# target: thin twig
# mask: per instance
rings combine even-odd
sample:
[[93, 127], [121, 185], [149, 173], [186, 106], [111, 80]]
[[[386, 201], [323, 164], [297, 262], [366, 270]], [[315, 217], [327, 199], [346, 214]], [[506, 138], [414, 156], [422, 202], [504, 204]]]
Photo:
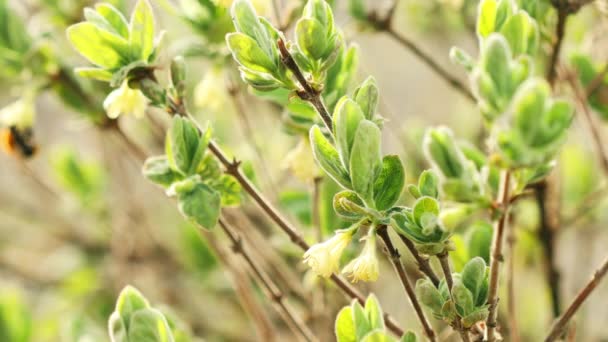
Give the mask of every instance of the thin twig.
[[508, 227], [507, 240], [509, 257], [507, 263], [507, 294], [508, 292], [507, 301], [508, 312], [509, 330], [510, 341], [517, 342], [521, 341], [520, 336], [516, 312], [516, 306], [515, 288], [514, 284], [515, 280], [515, 246], [517, 242], [515, 232], [515, 225], [511, 225]]
[[557, 11], [557, 22], [555, 30], [555, 39], [552, 46], [550, 58], [547, 68], [546, 77], [549, 83], [553, 86], [557, 75], [557, 65], [565, 33], [566, 22], [569, 14], [565, 6], [560, 6], [555, 4], [563, 1], [557, 0], [552, 1]]
[[564, 331], [569, 321], [592, 292], [596, 288], [608, 271], [608, 256], [603, 262], [599, 269], [596, 270], [591, 280], [587, 284], [576, 296], [572, 303], [568, 307], [561, 317], [560, 317], [554, 322], [548, 335], [545, 339], [545, 342], [550, 342], [556, 340]]
[[[454, 299], [452, 292], [453, 283], [453, 279], [450, 265], [449, 260], [448, 252], [445, 251], [437, 255], [448, 287], [450, 297], [455, 306], [456, 301]], [[467, 329], [462, 326], [461, 321], [458, 314], [452, 323], [455, 330], [457, 330], [460, 335], [463, 342], [469, 342], [470, 338]]]
[[304, 340], [309, 341], [317, 341], [316, 337], [305, 324], [289, 306], [286, 302], [282, 292], [267, 273], [258, 265], [244, 247], [243, 241], [223, 219], [219, 219], [219, 225], [230, 240], [233, 246], [232, 248], [234, 252], [241, 255], [267, 293], [269, 298], [292, 331], [298, 335]]
[[430, 341], [436, 341], [436, 335], [425, 315], [416, 296], [414, 289], [410, 283], [402, 263], [401, 263], [399, 251], [394, 246], [388, 234], [387, 225], [383, 225], [378, 228], [377, 233], [380, 236], [384, 243], [390, 260], [398, 276], [410, 302], [413, 307], [426, 335]]
[[258, 333], [259, 337], [265, 341], [277, 341], [277, 337], [275, 334], [275, 330], [264, 308], [255, 300], [253, 290], [249, 284], [249, 280], [245, 271], [239, 268], [227, 253], [227, 248], [221, 248], [219, 243], [215, 239], [214, 235], [207, 231], [199, 230], [205, 240], [209, 241], [209, 246], [221, 262], [228, 270], [232, 276], [235, 291], [243, 308], [251, 319]]
[[[303, 239], [300, 232], [285, 219], [278, 211], [255, 187], [248, 178], [244, 175], [240, 169], [240, 162], [235, 159], [231, 161], [213, 139], [209, 144], [208, 147], [211, 152], [220, 162], [224, 167], [226, 173], [232, 175], [239, 183], [243, 189], [266, 214], [274, 223], [278, 225], [285, 234], [287, 234], [293, 243], [305, 251], [309, 249], [310, 245]], [[366, 297], [362, 293], [347, 282], [343, 277], [333, 274], [330, 279], [336, 284], [338, 288], [351, 298], [357, 300], [361, 305], [365, 303]], [[386, 326], [396, 335], [401, 336], [404, 332], [393, 317], [385, 312], [384, 317]], [[191, 117], [183, 106], [177, 106], [173, 103], [171, 108], [180, 110], [169, 114], [174, 114], [182, 116]]]
[[489, 342], [492, 342], [496, 340], [495, 332], [497, 324], [496, 322], [498, 311], [498, 289], [500, 269], [500, 264], [503, 260], [502, 250], [504, 230], [507, 223], [509, 199], [510, 181], [511, 174], [509, 170], [503, 170], [501, 177], [501, 183], [497, 199], [497, 205], [501, 211], [500, 215], [496, 221], [494, 226], [494, 230], [491, 253], [489, 287], [488, 294], [489, 314], [486, 321], [487, 331], [487, 338]]
[[551, 201], [555, 201], [552, 190], [555, 185], [554, 180], [550, 178], [535, 185], [535, 196], [539, 211], [539, 227], [537, 235], [543, 249], [547, 287], [549, 288], [550, 294], [553, 317], [559, 316], [561, 309], [561, 301], [560, 297], [561, 289], [560, 274], [555, 261], [556, 257], [555, 248], [556, 235], [560, 226], [559, 215], [554, 215], [556, 210], [555, 205], [551, 206]]
[[430, 265], [429, 259], [420, 255], [413, 242], [403, 235], [399, 234], [400, 239], [405, 245], [415, 259], [419, 269], [422, 273], [428, 277], [435, 287], [439, 287], [439, 279], [435, 273]]
[[313, 105], [321, 117], [325, 125], [330, 132], [333, 131], [332, 126], [332, 119], [323, 101], [320, 91], [315, 89], [306, 79], [299, 67], [286, 47], [284, 42], [281, 38], [277, 42], [281, 56], [281, 61], [294, 75], [302, 88], [297, 94], [301, 99], [310, 103]]

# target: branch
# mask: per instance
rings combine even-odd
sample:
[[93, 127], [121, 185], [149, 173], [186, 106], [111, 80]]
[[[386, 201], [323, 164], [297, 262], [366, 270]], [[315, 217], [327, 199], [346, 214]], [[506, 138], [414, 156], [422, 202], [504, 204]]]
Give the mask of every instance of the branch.
[[498, 312], [498, 289], [500, 264], [503, 260], [502, 250], [504, 230], [507, 222], [509, 199], [510, 179], [511, 173], [507, 170], [503, 170], [501, 177], [501, 183], [497, 199], [497, 204], [501, 211], [499, 218], [495, 222], [494, 230], [491, 253], [490, 271], [489, 290], [488, 294], [489, 314], [486, 321], [487, 329], [487, 336], [488, 342], [495, 342], [495, 332], [497, 324], [496, 320]]
[[[508, 229], [507, 237], [507, 241], [509, 252], [509, 257], [507, 265], [507, 301], [508, 313], [509, 329], [511, 341], [516, 342], [521, 341], [520, 336], [515, 306], [516, 302], [514, 282], [515, 280], [515, 259], [514, 255], [515, 251], [515, 247], [517, 240], [515, 234], [515, 226], [511, 225]], [[553, 284], [549, 283], [553, 295], [553, 290], [557, 287], [558, 283], [554, 288]], [[546, 261], [552, 261], [555, 259], [552, 258]], [[554, 298], [554, 304], [556, 303]], [[512, 203], [511, 199], [510, 203]]]
[[283, 318], [292, 331], [298, 335], [303, 339], [307, 341], [317, 341], [316, 337], [305, 324], [293, 311], [284, 300], [283, 294], [276, 284], [272, 280], [268, 274], [258, 265], [245, 248], [242, 240], [223, 219], [219, 219], [219, 225], [230, 240], [233, 246], [232, 250], [236, 253], [241, 255], [251, 269], [258, 280], [265, 290], [265, 292], [275, 307], [277, 311]]
[[[453, 296], [452, 292], [453, 282], [452, 274], [449, 262], [448, 252], [446, 250], [440, 254], [436, 255], [439, 260], [445, 277], [449, 292], [452, 303], [456, 303]], [[463, 342], [470, 342], [469, 335], [467, 329], [463, 327], [460, 320], [460, 316], [458, 314], [452, 323], [454, 329], [458, 331], [460, 335]]]
[[549, 342], [556, 340], [563, 332], [569, 321], [591, 293], [596, 288], [608, 271], [608, 258], [606, 258], [600, 268], [596, 270], [592, 278], [582, 290], [578, 293], [573, 301], [561, 317], [560, 317], [554, 322], [548, 335], [544, 341]]
[[298, 91], [297, 94], [301, 99], [310, 103], [313, 105], [321, 117], [325, 125], [331, 133], [333, 131], [332, 126], [332, 121], [331, 116], [324, 104], [321, 96], [321, 92], [313, 88], [313, 87], [306, 79], [302, 72], [286, 47], [283, 40], [279, 39], [277, 42], [281, 56], [281, 61], [288, 69], [292, 71], [298, 82], [303, 89]]
[[390, 260], [393, 266], [412, 305], [427, 337], [428, 337], [430, 341], [436, 341], [436, 336], [434, 331], [427, 319], [419, 303], [414, 290], [408, 279], [407, 275], [403, 266], [400, 260], [400, 255], [398, 250], [394, 246], [388, 234], [387, 225], [383, 225], [378, 228], [377, 233], [380, 236], [384, 243]]
[[[214, 140], [211, 140], [208, 147], [211, 152], [220, 162], [224, 167], [226, 173], [232, 175], [238, 181], [241, 186], [256, 203], [269, 217], [274, 223], [278, 225], [285, 234], [287, 234], [293, 243], [305, 251], [309, 249], [310, 245], [303, 239], [299, 231], [286, 220], [278, 211], [255, 187], [240, 169], [240, 162], [236, 160], [231, 161], [221, 149]], [[363, 305], [365, 303], [366, 297], [343, 278], [343, 277], [333, 274], [330, 279], [336, 284], [338, 288], [351, 298], [356, 300]], [[404, 331], [396, 322], [394, 318], [385, 313], [384, 317], [387, 327], [395, 334], [399, 336], [403, 335]], [[170, 108], [173, 114], [183, 116], [190, 117], [184, 106], [180, 106], [176, 103], [171, 103]]]
[[413, 242], [403, 235], [399, 234], [400, 239], [406, 246], [412, 255], [415, 259], [419, 269], [422, 273], [428, 277], [435, 287], [439, 287], [439, 280], [437, 276], [430, 265], [429, 259], [424, 257], [420, 255]]
[[569, 13], [566, 9], [567, 6], [557, 5], [563, 1], [553, 0], [552, 2], [557, 11], [558, 16], [557, 21], [555, 35], [555, 39], [552, 46], [550, 58], [546, 73], [546, 77], [551, 86], [554, 85], [557, 74], [557, 64], [565, 33], [566, 22], [568, 17]]

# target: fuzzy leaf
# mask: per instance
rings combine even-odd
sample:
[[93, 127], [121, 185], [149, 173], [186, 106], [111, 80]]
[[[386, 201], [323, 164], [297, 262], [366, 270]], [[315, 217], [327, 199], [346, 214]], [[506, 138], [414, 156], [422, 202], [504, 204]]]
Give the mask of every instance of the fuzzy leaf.
[[365, 303], [365, 311], [367, 315], [367, 318], [370, 324], [370, 329], [379, 329], [384, 330], [385, 326], [384, 324], [383, 313], [378, 300], [374, 294], [370, 294], [367, 299]]
[[315, 125], [310, 129], [310, 139], [314, 157], [324, 171], [333, 179], [343, 187], [349, 189], [352, 187], [348, 172], [346, 171], [341, 162], [339, 154], [335, 147], [325, 138], [319, 127]]
[[131, 47], [132, 55], [135, 60], [142, 60], [149, 63], [149, 57], [151, 56], [154, 49], [154, 15], [150, 3], [146, 0], [138, 0], [138, 1], [132, 14], [129, 27], [129, 42]]
[[162, 342], [175, 342], [170, 328], [164, 315], [157, 310], [148, 308], [137, 311], [133, 314], [131, 318], [128, 330], [129, 341]]
[[231, 33], [226, 36], [228, 46], [233, 56], [240, 65], [252, 71], [269, 73], [270, 74], [274, 73], [276, 67], [274, 63], [253, 38], [241, 33]]
[[381, 171], [375, 181], [373, 191], [374, 197], [374, 201], [378, 210], [384, 210], [388, 209], [394, 205], [400, 197], [405, 184], [405, 170], [399, 157], [395, 155], [388, 155], [383, 158]]
[[337, 316], [335, 324], [335, 331], [337, 342], [356, 342], [357, 340], [356, 329], [354, 323], [352, 312], [352, 308], [349, 306], [341, 309]]
[[344, 165], [348, 165], [350, 160], [350, 155], [355, 139], [355, 135], [360, 124], [365, 118], [358, 104], [352, 100], [345, 97], [343, 97], [336, 106], [333, 118], [333, 123], [334, 127], [336, 144], [342, 161]]
[[353, 188], [366, 202], [373, 200], [373, 189], [374, 181], [382, 165], [381, 154], [381, 134], [380, 130], [376, 124], [367, 120], [365, 120], [360, 123], [355, 135], [355, 140], [351, 152], [349, 167]]
[[114, 69], [119, 67], [124, 64], [128, 64], [129, 60], [129, 46], [127, 41], [123, 38], [102, 29], [90, 22], [83, 22], [70, 26], [67, 30], [67, 35], [70, 42], [78, 52], [92, 63], [98, 66], [109, 69]]
[[370, 76], [362, 83], [360, 87], [355, 90], [354, 95], [354, 99], [359, 105], [364, 114], [366, 119], [372, 120], [375, 114], [378, 101], [379, 94], [375, 79]]
[[178, 207], [181, 213], [204, 228], [209, 229], [209, 230], [215, 227], [219, 218], [221, 207], [221, 197], [219, 193], [210, 187], [200, 182], [195, 182], [192, 188], [187, 191], [178, 191]]

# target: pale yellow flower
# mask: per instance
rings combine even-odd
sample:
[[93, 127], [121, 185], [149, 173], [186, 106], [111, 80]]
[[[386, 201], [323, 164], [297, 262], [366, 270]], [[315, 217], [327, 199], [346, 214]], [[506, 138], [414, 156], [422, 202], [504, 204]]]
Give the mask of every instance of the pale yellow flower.
[[303, 262], [307, 264], [316, 275], [327, 278], [339, 270], [340, 259], [344, 250], [348, 245], [352, 238], [352, 231], [338, 231], [333, 237], [321, 243], [318, 243], [310, 247], [305, 253], [303, 257]]
[[120, 88], [114, 90], [107, 96], [103, 104], [105, 110], [109, 118], [114, 119], [123, 114], [128, 115], [133, 115], [137, 118], [143, 118], [145, 114], [145, 111], [148, 105], [148, 99], [142, 93], [140, 90], [130, 88], [127, 81], [124, 81]]
[[195, 88], [194, 93], [194, 102], [197, 107], [215, 112], [226, 111], [226, 105], [229, 104], [229, 96], [227, 92], [226, 81], [222, 74], [222, 70], [218, 68], [213, 68], [207, 72], [203, 78]]
[[315, 178], [320, 176], [320, 171], [316, 164], [310, 144], [309, 140], [306, 138], [302, 138], [296, 147], [288, 153], [283, 162], [284, 167], [290, 170], [294, 176], [304, 182], [310, 182]]
[[35, 104], [32, 98], [26, 96], [8, 105], [0, 110], [0, 125], [8, 127], [13, 126], [22, 129], [32, 127], [36, 116]]
[[379, 262], [377, 257], [375, 232], [371, 232], [366, 239], [364, 248], [361, 254], [350, 262], [350, 263], [341, 271], [351, 277], [351, 282], [356, 282], [360, 280], [368, 282], [377, 280], [379, 275]]

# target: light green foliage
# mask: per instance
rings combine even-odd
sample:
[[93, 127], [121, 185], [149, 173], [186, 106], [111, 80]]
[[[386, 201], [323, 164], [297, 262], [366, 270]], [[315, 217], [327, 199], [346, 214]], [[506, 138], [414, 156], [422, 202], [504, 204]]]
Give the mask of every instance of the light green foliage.
[[115, 310], [109, 318], [109, 329], [110, 337], [112, 342], [130, 342], [135, 341], [158, 342], [174, 342], [172, 331], [164, 315], [159, 311], [151, 307], [146, 298], [137, 290], [131, 286], [127, 286], [122, 291], [117, 301]]
[[[427, 130], [424, 137], [423, 144], [424, 151], [426, 158], [430, 161], [439, 177], [442, 194], [445, 198], [461, 202], [467, 202], [480, 200], [487, 196], [483, 182], [482, 176], [473, 161], [467, 158], [456, 141], [451, 130], [446, 127], [440, 127]], [[431, 193], [435, 191], [427, 190]]]
[[25, 26], [21, 18], [8, 8], [7, 0], [0, 0], [0, 77], [8, 78], [17, 76], [21, 72], [24, 67], [25, 55], [29, 50], [31, 45], [30, 38], [26, 31]]
[[0, 292], [0, 341], [23, 342], [28, 342], [33, 332], [32, 319], [28, 307], [20, 293], [16, 290], [2, 289]]
[[[358, 301], [353, 301], [350, 306], [346, 306], [338, 313], [335, 323], [335, 331], [337, 342], [396, 342], [397, 340], [389, 334], [386, 330], [383, 317], [383, 313], [376, 297], [372, 294], [367, 299], [363, 307]], [[416, 342], [416, 335], [411, 332], [407, 332], [400, 341]]]
[[148, 0], [138, 0], [128, 23], [120, 11], [108, 3], [98, 4], [95, 9], [86, 8], [84, 12], [86, 21], [72, 25], [67, 30], [68, 39], [74, 48], [84, 57], [97, 67], [94, 68], [82, 68], [77, 70], [80, 76], [92, 78], [111, 83], [115, 86], [119, 85], [132, 74], [150, 65], [155, 59], [157, 42], [154, 37], [155, 31], [154, 16]]
[[391, 219], [391, 226], [398, 232], [406, 236], [417, 244], [416, 246], [422, 253], [431, 255], [440, 253], [448, 247], [448, 241], [450, 234], [442, 225], [439, 219], [440, 209], [440, 205], [437, 199], [428, 196], [424, 196], [417, 199], [412, 208], [401, 208], [392, 212]]
[[55, 177], [60, 185], [76, 197], [84, 209], [85, 208], [97, 207], [102, 199], [105, 182], [104, 173], [100, 165], [94, 162], [82, 160], [73, 149], [66, 147], [61, 147], [54, 150], [51, 159], [51, 164]]
[[221, 206], [232, 206], [240, 204], [241, 196], [241, 186], [232, 176], [222, 174], [218, 163], [211, 155], [207, 154], [207, 147], [211, 138], [211, 130], [207, 128], [201, 132], [191, 120], [175, 116], [166, 137], [165, 155], [148, 158], [143, 167], [143, 173], [146, 178], [166, 189], [169, 196], [177, 196], [179, 210], [184, 216], [205, 228], [210, 229], [214, 227], [219, 217]]
[[[495, 32], [501, 33], [506, 39], [514, 56], [518, 56], [522, 54], [527, 54], [534, 55], [538, 46], [539, 36], [538, 27], [536, 21], [524, 10], [519, 9], [516, 3], [511, 0], [482, 0], [479, 5], [477, 28], [477, 33], [483, 45], [485, 39]], [[533, 6], [528, 7], [533, 8]]]
[[461, 273], [453, 273], [454, 283], [452, 289], [453, 303], [446, 283], [443, 279], [437, 289], [428, 279], [421, 279], [417, 281], [415, 290], [418, 297], [424, 305], [430, 309], [436, 318], [451, 322], [458, 316], [463, 326], [467, 328], [473, 326], [477, 321], [485, 320], [488, 314], [488, 305], [486, 304], [488, 293], [488, 269], [483, 259], [479, 257], [475, 257], [466, 263]]
[[555, 100], [551, 98], [551, 91], [549, 85], [543, 79], [531, 79], [521, 86], [513, 101], [513, 107], [510, 127], [506, 129], [499, 129], [497, 137], [499, 148], [505, 159], [512, 167], [535, 166], [547, 162], [552, 159], [564, 140], [571, 122], [574, 108], [567, 102], [562, 100]]
[[264, 18], [258, 16], [250, 2], [246, 0], [238, 0], [233, 3], [231, 11], [235, 28], [237, 32], [226, 35], [226, 41], [234, 59], [238, 62], [243, 80], [257, 90], [268, 91], [281, 87], [291, 90], [296, 88], [280, 58], [280, 54], [277, 45], [277, 41], [285, 37], [278, 31]]
[[373, 78], [369, 78], [355, 91], [354, 98], [343, 97], [336, 105], [333, 116], [333, 138], [335, 146], [326, 138], [320, 127], [314, 125], [310, 132], [311, 144], [315, 158], [323, 170], [344, 188], [354, 191], [346, 200], [340, 196], [334, 200], [334, 206], [342, 216], [354, 219], [361, 216], [364, 211], [358, 204], [373, 211], [385, 211], [394, 205], [399, 198], [403, 189], [405, 172], [400, 159], [396, 156], [381, 156], [381, 132], [376, 122], [375, 110], [378, 99], [378, 91]]
[[[579, 79], [581, 83], [584, 87], [589, 87], [593, 81], [597, 78], [605, 67], [604, 65], [598, 65], [587, 55], [577, 53], [570, 56], [570, 63], [574, 66], [578, 73]], [[591, 106], [600, 116], [604, 120], [608, 120], [608, 75], [604, 75], [604, 78], [600, 81], [598, 87], [588, 96], [588, 101]]]
[[296, 23], [295, 28], [296, 49], [293, 54], [300, 68], [312, 74], [315, 81], [321, 81], [325, 78], [321, 76], [323, 72], [333, 65], [342, 47], [342, 37], [335, 27], [333, 15], [330, 5], [324, 0], [309, 0], [304, 8], [302, 16]]

